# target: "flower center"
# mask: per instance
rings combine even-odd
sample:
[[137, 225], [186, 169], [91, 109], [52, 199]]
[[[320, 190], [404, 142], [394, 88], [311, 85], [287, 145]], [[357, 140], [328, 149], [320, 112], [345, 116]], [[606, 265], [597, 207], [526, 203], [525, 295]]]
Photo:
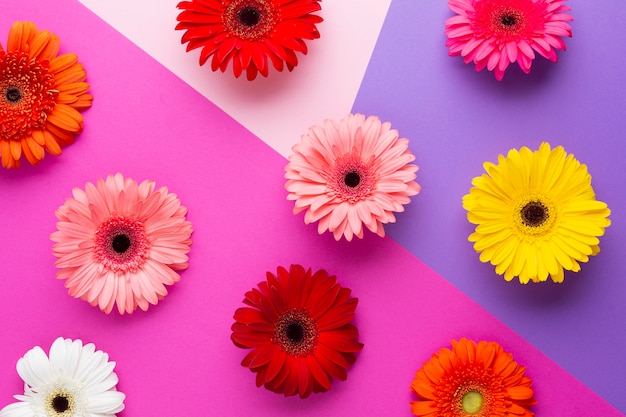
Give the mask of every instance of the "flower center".
[[147, 258], [149, 248], [149, 244], [143, 224], [139, 221], [135, 219], [122, 216], [114, 216], [100, 225], [95, 234], [94, 242], [95, 241], [94, 249], [96, 260], [112, 271], [119, 272], [135, 271], [141, 267]]
[[349, 172], [345, 175], [344, 182], [348, 187], [354, 188], [358, 186], [360, 182], [361, 179], [359, 174], [355, 171], [351, 172]]
[[517, 20], [515, 16], [513, 15], [502, 15], [500, 19], [502, 25], [510, 27], [510, 26], [514, 26], [517, 22]]
[[114, 251], [121, 254], [125, 252], [129, 249], [131, 245], [131, 241], [129, 237], [123, 234], [121, 234], [114, 237], [112, 243], [112, 247]]
[[556, 209], [551, 200], [544, 195], [532, 192], [521, 197], [515, 204], [513, 208], [513, 222], [521, 235], [529, 237], [541, 237], [549, 233], [553, 230], [556, 221], [557, 215]]
[[275, 326], [273, 341], [278, 344], [289, 354], [293, 356], [304, 357], [313, 353], [319, 334], [317, 327], [315, 323], [306, 310], [294, 309], [287, 312], [280, 316]]
[[69, 408], [69, 401], [67, 397], [59, 395], [58, 395], [53, 398], [53, 399], [51, 404], [53, 409], [58, 413], [62, 413], [68, 410]]
[[19, 88], [15, 87], [8, 87], [5, 92], [5, 97], [8, 102], [12, 104], [16, 104], [20, 102], [23, 96], [21, 91]]
[[344, 201], [355, 203], [368, 197], [375, 188], [377, 176], [377, 171], [373, 168], [371, 163], [367, 164], [362, 162], [359, 155], [347, 154], [337, 159], [334, 168], [329, 168], [327, 172], [322, 172], [321, 174], [327, 182], [328, 186], [337, 197]]
[[524, 15], [520, 10], [505, 8], [494, 12], [492, 16], [492, 28], [497, 32], [511, 34], [518, 34], [525, 26], [526, 21]]
[[240, 9], [237, 13], [237, 17], [240, 23], [246, 26], [254, 26], [258, 24], [261, 18], [261, 12], [256, 8], [251, 6], [247, 6]]
[[58, 93], [54, 88], [54, 82], [53, 75], [48, 72], [48, 62], [41, 63], [36, 60], [31, 60], [26, 52], [8, 52], [0, 60], [0, 139], [7, 140], [21, 140], [35, 130], [42, 128], [45, 124], [48, 116], [53, 110], [56, 104], [56, 97]]
[[530, 201], [522, 208], [520, 213], [524, 224], [531, 227], [538, 227], [542, 225], [548, 218], [548, 210], [546, 206], [540, 201]]
[[278, 14], [272, 1], [266, 0], [234, 0], [224, 6], [222, 17], [222, 21], [229, 35], [242, 39], [254, 41], [257, 40], [271, 32], [274, 28], [278, 20]]
[[76, 409], [76, 401], [73, 395], [69, 392], [63, 389], [56, 389], [51, 392], [48, 395], [45, 402], [45, 406], [46, 414], [51, 417], [69, 417], [73, 415]]
[[478, 413], [481, 409], [483, 404], [483, 396], [479, 392], [475, 391], [468, 391], [462, 398], [462, 407], [465, 412], [469, 414], [474, 414]]
[[290, 342], [296, 344], [302, 343], [304, 339], [304, 328], [301, 323], [290, 323], [285, 330], [285, 333]]

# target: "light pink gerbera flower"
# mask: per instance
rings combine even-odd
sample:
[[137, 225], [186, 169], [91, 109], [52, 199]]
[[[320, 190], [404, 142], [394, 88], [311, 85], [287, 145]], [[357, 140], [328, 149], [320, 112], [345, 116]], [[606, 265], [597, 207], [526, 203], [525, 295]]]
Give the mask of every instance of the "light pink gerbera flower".
[[155, 191], [155, 182], [146, 180], [139, 184], [119, 173], [100, 180], [95, 184], [87, 183], [85, 189], [73, 188], [73, 199], [69, 198], [55, 213], [58, 219], [57, 230], [51, 236], [54, 254], [58, 259], [55, 264], [60, 269], [56, 278], [66, 279], [65, 284], [71, 296], [82, 299], [109, 314], [115, 303], [120, 314], [131, 313], [138, 307], [145, 311], [151, 304], [156, 305], [167, 293], [166, 285], [172, 285], [181, 278], [175, 271], [187, 268], [191, 239], [192, 225], [185, 217], [187, 211], [175, 194], [170, 194], [165, 186]]
[[403, 205], [411, 202], [409, 197], [419, 193], [421, 187], [414, 180], [419, 166], [409, 163], [416, 159], [408, 148], [408, 139], [399, 139], [397, 130], [392, 130], [389, 123], [383, 123], [375, 116], [366, 117], [360, 114], [351, 114], [340, 121], [326, 120], [322, 126], [313, 126], [302, 137], [301, 142], [292, 148], [293, 152], [285, 169], [287, 181], [284, 187], [289, 191], [288, 200], [295, 200], [294, 214], [305, 211], [304, 220], [306, 224], [319, 221], [318, 230], [320, 235], [329, 229], [337, 241], [343, 236], [349, 241], [355, 236], [363, 238], [363, 225], [380, 236], [384, 236], [383, 224], [395, 222], [394, 212], [403, 212]]
[[449, 37], [446, 43], [450, 56], [463, 56], [465, 63], [475, 62], [476, 71], [482, 71], [485, 67], [490, 71], [494, 71], [496, 79], [500, 81], [510, 63], [516, 62], [525, 73], [530, 73], [532, 61], [535, 57], [535, 52], [553, 62], [557, 61], [556, 50], [565, 50], [566, 46], [561, 36], [572, 37], [572, 27], [566, 22], [574, 20], [567, 12], [571, 9], [563, 4], [567, 0], [448, 0], [448, 6], [458, 15], [447, 19], [445, 33]]

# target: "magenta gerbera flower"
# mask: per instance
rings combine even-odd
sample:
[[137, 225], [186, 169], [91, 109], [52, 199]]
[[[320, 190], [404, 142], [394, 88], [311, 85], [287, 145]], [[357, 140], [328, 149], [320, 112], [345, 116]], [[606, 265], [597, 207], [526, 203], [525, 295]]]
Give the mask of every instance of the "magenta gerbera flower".
[[566, 22], [574, 20], [567, 12], [571, 9], [563, 4], [567, 0], [449, 0], [448, 5], [457, 15], [448, 19], [446, 23], [445, 34], [449, 37], [446, 43], [450, 56], [463, 56], [465, 63], [475, 62], [476, 71], [487, 69], [494, 72], [496, 79], [500, 81], [510, 63], [516, 62], [525, 73], [529, 73], [536, 53], [554, 62], [558, 61], [556, 50], [566, 50], [562, 36], [572, 37], [572, 27]]
[[318, 230], [320, 234], [329, 230], [338, 241], [343, 235], [349, 242], [354, 236], [363, 238], [363, 225], [380, 236], [384, 236], [383, 224], [395, 222], [394, 212], [401, 212], [410, 201], [409, 197], [418, 194], [420, 187], [414, 180], [419, 166], [409, 163], [416, 159], [408, 148], [408, 139], [399, 139], [397, 130], [392, 130], [389, 123], [383, 123], [375, 116], [366, 117], [360, 114], [351, 114], [340, 121], [326, 120], [322, 126], [313, 126], [302, 137], [301, 142], [293, 147], [293, 152], [285, 169], [287, 181], [284, 187], [289, 191], [288, 200], [295, 200], [294, 214], [305, 211], [304, 220], [306, 224], [319, 221]]
[[54, 265], [61, 269], [57, 274], [58, 279], [66, 279], [65, 284], [71, 296], [82, 299], [109, 314], [115, 303], [120, 314], [131, 313], [138, 307], [145, 311], [150, 304], [155, 305], [168, 293], [165, 285], [172, 285], [181, 279], [176, 271], [187, 268], [191, 241], [192, 225], [186, 218], [187, 210], [176, 196], [163, 187], [155, 191], [155, 182], [146, 180], [139, 184], [119, 173], [98, 180], [96, 184], [86, 183], [85, 190], [73, 188], [73, 198], [69, 198], [55, 213], [58, 219], [57, 230], [50, 236], [54, 242], [53, 251], [58, 260]]

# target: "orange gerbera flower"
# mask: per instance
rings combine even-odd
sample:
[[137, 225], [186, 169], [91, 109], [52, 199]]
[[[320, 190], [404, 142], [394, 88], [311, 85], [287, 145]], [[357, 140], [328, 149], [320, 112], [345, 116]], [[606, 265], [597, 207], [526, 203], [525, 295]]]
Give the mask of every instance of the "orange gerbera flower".
[[514, 361], [510, 353], [506, 353], [498, 343], [481, 341], [478, 343], [464, 338], [459, 341], [452, 341], [452, 349], [442, 348], [418, 370], [410, 388], [418, 397], [420, 401], [411, 401], [412, 413], [417, 416], [440, 417], [504, 417], [508, 416], [531, 417], [535, 414], [527, 408], [536, 403], [530, 379], [525, 376], [525, 368]]
[[357, 328], [350, 323], [354, 316], [358, 300], [350, 296], [351, 291], [339, 285], [334, 276], [329, 276], [325, 270], [314, 272], [299, 265], [292, 265], [289, 270], [278, 266], [277, 275], [267, 272], [267, 279], [246, 294], [243, 302], [248, 305], [235, 311], [231, 338], [236, 346], [253, 350], [242, 360], [242, 365], [256, 373], [257, 386], [265, 385], [265, 389], [288, 396], [298, 395], [304, 399], [311, 394], [330, 390], [333, 378], [344, 381], [347, 377], [346, 369], [357, 360], [355, 355], [364, 346], [356, 340], [358, 336]]
[[47, 31], [40, 31], [33, 22], [15, 22], [10, 28], [6, 50], [0, 45], [0, 157], [3, 168], [19, 168], [20, 160], [23, 155], [29, 163], [36, 165], [44, 158], [45, 152], [55, 155], [61, 154], [61, 147], [72, 143], [75, 135], [81, 132], [83, 119], [79, 111], [89, 108], [92, 102], [92, 96], [87, 93], [89, 86], [85, 81], [86, 75], [83, 66], [79, 63], [75, 54], [58, 55], [60, 44], [60, 38]]

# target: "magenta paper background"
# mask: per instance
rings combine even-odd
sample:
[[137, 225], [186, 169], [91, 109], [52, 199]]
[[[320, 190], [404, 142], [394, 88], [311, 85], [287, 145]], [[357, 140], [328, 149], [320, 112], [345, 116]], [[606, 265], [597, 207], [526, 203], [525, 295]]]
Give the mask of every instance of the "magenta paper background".
[[[417, 226], [438, 196], [432, 192], [459, 174], [459, 185], [479, 173], [479, 158], [455, 174], [454, 169], [437, 179], [425, 156], [419, 153], [421, 183], [429, 185], [391, 231], [407, 250], [393, 240], [369, 235], [362, 241], [336, 243], [330, 235], [318, 236], [315, 227], [304, 226], [301, 216], [293, 216], [282, 185], [286, 160], [74, 0], [30, 1], [4, 3], [0, 21], [0, 38], [4, 44], [11, 22], [29, 19], [61, 36], [63, 52], [76, 52], [85, 66], [95, 99], [93, 108], [85, 112], [85, 131], [58, 158], [47, 157], [40, 166], [0, 172], [0, 211], [3, 215], [3, 237], [0, 241], [1, 314], [0, 407], [12, 402], [11, 395], [23, 393], [23, 386], [15, 371], [15, 361], [36, 344], [47, 349], [57, 335], [84, 340], [109, 353], [121, 380], [118, 388], [128, 395], [122, 417], [198, 415], [243, 416], [410, 416], [408, 403], [412, 398], [408, 389], [414, 372], [439, 348], [460, 337], [498, 341], [527, 368], [536, 388], [537, 416], [619, 416], [623, 414], [570, 374], [542, 352], [449, 282], [478, 298], [452, 278], [459, 275], [493, 278], [475, 259], [443, 270], [436, 257], [428, 258], [445, 279], [415, 257], [417, 246], [406, 244], [408, 230], [420, 248], [445, 244], [447, 240], [459, 239], [448, 252], [450, 257], [470, 251], [464, 240], [469, 230], [455, 200], [448, 202], [456, 211], [433, 217], [458, 226], [463, 233], [450, 235]], [[54, 210], [70, 196], [72, 188], [119, 171], [137, 180], [152, 179], [176, 193], [187, 207], [194, 230], [189, 268], [160, 305], [128, 316], [108, 315], [67, 295], [62, 282], [54, 279], [55, 270], [49, 235], [55, 228]], [[360, 299], [355, 322], [365, 346], [344, 382], [336, 383], [331, 391], [306, 400], [283, 397], [255, 387], [253, 374], [239, 365], [246, 352], [233, 346], [229, 338], [233, 312], [241, 303], [244, 293], [264, 278], [265, 271], [294, 262], [331, 272]], [[484, 87], [483, 100], [490, 100], [487, 77], [477, 76], [453, 60], [433, 60], [439, 70], [426, 71], [421, 77], [434, 77], [448, 65], [460, 82]], [[382, 67], [376, 66], [368, 73], [355, 108], [372, 109], [374, 98], [383, 102], [386, 92], [371, 86]], [[425, 136], [406, 120], [404, 110], [379, 109], [379, 115], [416, 136]], [[483, 291], [500, 291], [517, 315], [526, 316], [514, 292], [479, 283], [498, 281], [485, 279], [475, 285]], [[387, 24], [373, 62], [396, 50], [380, 51], [392, 35]], [[237, 93], [244, 100], [257, 94], [252, 83], [242, 82]], [[624, 340], [600, 326], [589, 328], [605, 340]], [[429, 16], [417, 16], [422, 21], [442, 21], [446, 13], [441, 9]], [[409, 2], [393, 1], [390, 17], [395, 18]], [[588, 266], [608, 262], [603, 240], [603, 253]], [[565, 285], [563, 293], [550, 292], [566, 300], [573, 293]], [[605, 359], [579, 356], [589, 366]], [[448, 122], [449, 112], [436, 113], [444, 126]], [[562, 325], [569, 328], [580, 324], [565, 317]], [[440, 41], [441, 23], [429, 38]], [[411, 87], [416, 76], [402, 73]], [[477, 140], [471, 130], [466, 130], [467, 141]], [[613, 360], [623, 367], [623, 354]], [[608, 383], [624, 385], [614, 376]], [[485, 149], [482, 158], [493, 156]], [[440, 137], [447, 137], [442, 125]], [[608, 188], [600, 194], [610, 197]]]

